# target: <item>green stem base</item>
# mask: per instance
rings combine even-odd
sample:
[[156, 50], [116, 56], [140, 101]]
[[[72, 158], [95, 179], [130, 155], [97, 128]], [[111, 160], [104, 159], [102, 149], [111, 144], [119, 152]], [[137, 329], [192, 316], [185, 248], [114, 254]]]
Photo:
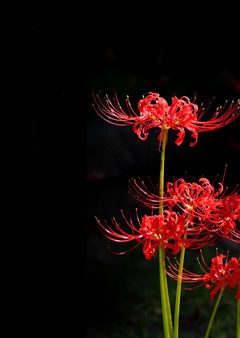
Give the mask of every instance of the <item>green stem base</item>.
[[208, 326], [206, 333], [204, 337], [204, 338], [208, 338], [209, 336], [209, 335], [213, 322], [214, 319], [219, 305], [221, 299], [224, 291], [224, 288], [222, 288], [219, 294], [213, 310]]

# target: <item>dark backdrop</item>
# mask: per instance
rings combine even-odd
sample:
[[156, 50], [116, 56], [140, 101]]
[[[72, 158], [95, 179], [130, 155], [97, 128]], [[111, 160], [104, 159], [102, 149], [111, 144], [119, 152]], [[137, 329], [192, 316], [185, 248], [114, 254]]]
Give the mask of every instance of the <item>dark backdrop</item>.
[[[87, 330], [96, 323], [96, 330], [106, 324], [104, 315], [99, 315], [99, 302], [101, 302], [101, 312], [110, 315], [109, 303], [100, 297], [101, 292], [116, 292], [104, 289], [105, 282], [103, 273], [101, 280], [95, 275], [101, 261], [96, 258], [101, 256], [109, 258], [110, 253], [106, 253], [106, 247], [109, 243], [103, 242], [93, 215], [105, 218], [119, 216], [121, 208], [134, 210], [136, 203], [128, 195], [128, 178], [138, 176], [145, 177], [149, 175], [157, 182], [159, 167], [159, 157], [157, 137], [154, 133], [144, 142], [140, 141], [129, 127], [118, 127], [110, 125], [98, 117], [92, 107], [92, 92], [100, 91], [112, 97], [116, 90], [120, 101], [124, 102], [125, 96], [129, 95], [133, 107], [137, 110], [137, 101], [150, 91], [157, 92], [170, 102], [172, 96], [188, 96], [191, 100], [196, 93], [196, 104], [203, 102], [206, 106], [215, 95], [216, 106], [223, 104], [226, 99], [238, 100], [240, 91], [239, 51], [234, 18], [228, 25], [224, 18], [205, 12], [197, 18], [195, 13], [188, 14], [184, 11], [174, 11], [146, 6], [135, 12], [126, 8], [94, 6], [83, 7], [76, 16], [73, 10], [67, 13], [34, 14], [32, 20], [32, 193], [33, 227], [37, 228], [37, 237], [40, 243], [37, 251], [40, 286], [39, 292], [45, 308], [43, 319], [51, 322], [53, 313], [59, 313], [54, 319], [58, 327], [64, 324], [58, 319], [65, 315], [66, 306], [79, 309], [82, 295], [88, 294], [87, 315]], [[231, 125], [209, 133], [200, 133], [197, 146], [189, 148], [189, 133], [180, 147], [175, 145], [176, 133], [172, 132], [169, 136], [166, 159], [166, 180], [186, 176], [191, 181], [196, 180], [202, 175], [212, 180], [219, 174], [221, 179], [226, 162], [228, 166], [225, 182], [231, 187], [239, 182], [239, 122], [235, 121]], [[87, 275], [87, 285], [73, 293], [70, 286], [79, 281], [80, 273]], [[81, 268], [87, 261], [87, 269]]]

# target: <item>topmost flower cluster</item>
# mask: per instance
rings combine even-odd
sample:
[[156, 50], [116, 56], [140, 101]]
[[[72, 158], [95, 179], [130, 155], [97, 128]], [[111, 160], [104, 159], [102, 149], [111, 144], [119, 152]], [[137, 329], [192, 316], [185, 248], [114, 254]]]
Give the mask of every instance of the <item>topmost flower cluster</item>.
[[116, 95], [111, 102], [108, 97], [102, 98], [98, 95], [94, 98], [95, 103], [94, 108], [99, 115], [108, 122], [120, 126], [129, 125], [133, 125], [133, 130], [141, 140], [146, 140], [149, 134], [148, 131], [153, 128], [160, 128], [161, 130], [157, 139], [161, 142], [162, 141], [163, 131], [170, 128], [178, 131], [177, 138], [175, 142], [178, 146], [182, 143], [185, 137], [185, 129], [186, 129], [193, 133], [191, 135], [194, 140], [190, 144], [190, 146], [194, 146], [197, 142], [199, 132], [215, 130], [220, 128], [236, 119], [240, 115], [239, 100], [237, 103], [231, 102], [227, 109], [227, 100], [223, 107], [218, 107], [208, 121], [201, 121], [202, 117], [210, 107], [211, 103], [209, 105], [205, 110], [201, 104], [200, 108], [195, 103], [191, 102], [188, 97], [184, 96], [179, 99], [175, 96], [171, 99], [173, 100], [170, 106], [165, 99], [159, 96], [159, 94], [150, 92], [146, 97], [141, 99], [138, 104], [139, 115], [132, 109], [128, 95], [126, 101], [127, 113], [123, 111]]

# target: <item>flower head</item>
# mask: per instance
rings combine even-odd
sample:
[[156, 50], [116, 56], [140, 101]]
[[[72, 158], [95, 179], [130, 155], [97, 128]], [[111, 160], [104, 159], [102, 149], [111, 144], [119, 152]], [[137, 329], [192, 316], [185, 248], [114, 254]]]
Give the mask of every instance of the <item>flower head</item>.
[[217, 232], [224, 238], [229, 239], [238, 243], [240, 243], [240, 230], [238, 229], [240, 220], [240, 196], [238, 192], [236, 192], [225, 196], [221, 199], [212, 204], [211, 208], [208, 210], [199, 209], [198, 214], [203, 218], [206, 225], [208, 229], [213, 232]]
[[146, 140], [149, 134], [148, 131], [153, 128], [158, 128], [160, 131], [158, 138], [161, 143], [163, 134], [163, 130], [171, 129], [178, 131], [175, 143], [180, 146], [185, 137], [185, 129], [189, 130], [194, 141], [189, 144], [193, 147], [197, 142], [199, 132], [214, 130], [220, 128], [236, 119], [240, 115], [239, 102], [236, 103], [232, 102], [227, 109], [227, 100], [223, 107], [217, 108], [209, 120], [205, 121], [201, 121], [202, 116], [207, 112], [211, 105], [204, 109], [201, 104], [200, 108], [187, 97], [184, 96], [179, 99], [175, 95], [170, 106], [164, 98], [161, 98], [159, 94], [150, 92], [145, 98], [143, 97], [138, 103], [139, 114], [135, 113], [131, 106], [128, 95], [126, 101], [127, 113], [123, 110], [116, 95], [111, 102], [108, 97], [102, 98], [98, 95], [94, 99], [95, 103], [94, 107], [97, 113], [105, 120], [113, 124], [121, 126], [132, 125], [134, 131], [141, 140]]
[[199, 183], [194, 183], [187, 182], [181, 178], [174, 182], [167, 182], [164, 197], [160, 199], [159, 195], [158, 186], [154, 186], [149, 178], [148, 186], [145, 182], [138, 180], [130, 180], [129, 191], [134, 198], [143, 205], [152, 209], [158, 209], [160, 200], [164, 207], [168, 207], [171, 210], [182, 210], [190, 215], [189, 219], [191, 220], [189, 227], [198, 229], [202, 227], [202, 234], [206, 231], [212, 236], [211, 241], [212, 244], [223, 237], [224, 238], [240, 243], [240, 231], [239, 227], [240, 217], [240, 197], [239, 192], [234, 192], [236, 188], [231, 194], [226, 195], [227, 188], [224, 190], [223, 183], [218, 183], [220, 188], [216, 189], [210, 183], [208, 179], [204, 178], [199, 179]]
[[[149, 259], [156, 255], [160, 246], [170, 250], [174, 254], [178, 253], [182, 246], [188, 244], [184, 237], [187, 230], [186, 218], [176, 213], [166, 210], [160, 215], [151, 215], [153, 216], [144, 215], [140, 221], [137, 211], [136, 212], [138, 225], [136, 228], [131, 218], [127, 220], [123, 212], [122, 213], [124, 219], [130, 229], [130, 232], [125, 231], [113, 217], [112, 222], [113, 226], [111, 228], [106, 222], [105, 226], [96, 218], [99, 225], [106, 237], [115, 242], [126, 242], [137, 241], [137, 243], [131, 250], [143, 243], [143, 252], [146, 259]], [[127, 251], [120, 253], [121, 254]]]
[[149, 259], [156, 255], [159, 247], [162, 247], [173, 254], [177, 254], [183, 246], [187, 248], [198, 249], [211, 244], [215, 241], [214, 235], [213, 235], [208, 232], [204, 231], [201, 225], [197, 226], [192, 226], [192, 220], [187, 213], [183, 212], [182, 214], [167, 209], [163, 211], [161, 215], [145, 215], [140, 219], [138, 215], [137, 208], [136, 210], [137, 226], [135, 226], [131, 218], [128, 221], [122, 210], [122, 215], [130, 231], [126, 231], [113, 217], [111, 226], [105, 221], [105, 225], [96, 218], [101, 230], [103, 230], [105, 236], [115, 242], [123, 243], [136, 241], [137, 243], [129, 250], [119, 253], [122, 254], [133, 249], [143, 243], [143, 252], [146, 258]]
[[[183, 268], [182, 276], [178, 276], [178, 268], [179, 264], [176, 260], [177, 265], [173, 265], [170, 261], [169, 271], [167, 271], [169, 276], [175, 279], [180, 279], [184, 282], [193, 283], [200, 283], [198, 286], [204, 285], [208, 290], [211, 290], [210, 295], [210, 299], [213, 300], [216, 293], [222, 289], [229, 288], [233, 288], [238, 285], [238, 290], [235, 298], [240, 299], [239, 289], [240, 283], [240, 261], [235, 257], [233, 257], [228, 261], [225, 255], [221, 254], [213, 258], [210, 267], [208, 267], [204, 260], [203, 256], [201, 251], [202, 260], [205, 266], [209, 272], [204, 269], [198, 260], [201, 270], [205, 273], [201, 275], [193, 273]], [[225, 262], [222, 261], [225, 259]]]
[[153, 208], [159, 208], [159, 202], [161, 201], [165, 206], [168, 205], [171, 209], [177, 205], [181, 209], [187, 212], [194, 212], [194, 216], [199, 216], [198, 212], [197, 214], [198, 209], [205, 210], [212, 209], [212, 205], [216, 206], [217, 199], [223, 191], [223, 187], [222, 183], [219, 183], [219, 189], [217, 190], [211, 185], [208, 179], [204, 178], [200, 178], [199, 183], [191, 182], [193, 183], [187, 182], [181, 178], [174, 182], [167, 182], [164, 197], [160, 199], [159, 194], [158, 187], [153, 185], [150, 179], [150, 188], [142, 181], [138, 182], [137, 180], [130, 180], [129, 190], [131, 195], [136, 199], [142, 204], [148, 207]]

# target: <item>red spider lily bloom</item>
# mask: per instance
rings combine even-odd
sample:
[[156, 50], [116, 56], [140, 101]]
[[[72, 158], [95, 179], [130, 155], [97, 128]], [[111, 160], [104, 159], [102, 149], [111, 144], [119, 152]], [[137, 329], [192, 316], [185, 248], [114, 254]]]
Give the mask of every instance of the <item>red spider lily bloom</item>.
[[220, 186], [218, 190], [215, 189], [206, 178], [200, 178], [199, 183], [191, 183], [187, 182], [183, 179], [179, 179], [173, 183], [169, 182], [166, 185], [166, 191], [164, 197], [160, 199], [157, 186], [154, 186], [150, 180], [150, 187], [146, 185], [143, 181], [130, 180], [129, 190], [131, 195], [138, 201], [146, 207], [158, 209], [160, 200], [162, 201], [164, 207], [168, 207], [171, 211], [176, 205], [185, 212], [191, 214], [191, 221], [190, 226], [199, 228], [202, 227], [202, 232], [207, 231], [211, 233], [215, 233], [211, 241], [212, 245], [219, 236], [240, 243], [240, 230], [238, 230], [240, 219], [240, 196], [237, 192], [233, 192], [229, 195], [225, 195], [227, 189], [224, 190], [222, 183], [218, 183]]
[[218, 129], [226, 125], [236, 119], [240, 114], [239, 101], [236, 103], [232, 102], [227, 109], [227, 100], [223, 107], [219, 107], [208, 121], [200, 121], [200, 120], [210, 107], [211, 103], [205, 110], [201, 104], [200, 108], [195, 104], [191, 102], [189, 98], [184, 96], [179, 99], [175, 96], [171, 99], [173, 100], [170, 106], [165, 99], [159, 96], [159, 94], [150, 92], [146, 97], [139, 101], [138, 105], [139, 115], [132, 109], [128, 95], [126, 101], [127, 112], [124, 111], [121, 106], [116, 95], [114, 99], [111, 102], [108, 97], [102, 98], [93, 96], [95, 103], [94, 107], [97, 113], [105, 120], [115, 125], [122, 126], [131, 125], [133, 126], [133, 130], [141, 140], [146, 140], [149, 134], [148, 131], [153, 128], [158, 128], [161, 130], [157, 139], [161, 142], [163, 134], [163, 130], [170, 129], [170, 128], [178, 131], [177, 138], [175, 142], [178, 146], [182, 143], [185, 137], [185, 129], [189, 130], [194, 141], [189, 146], [194, 146], [197, 142], [199, 132], [208, 131]]
[[[213, 240], [214, 242], [214, 236], [208, 232], [203, 234], [200, 226], [198, 227], [190, 227], [191, 222], [188, 218], [188, 214], [186, 213], [181, 214], [165, 209], [161, 215], [143, 216], [141, 221], [136, 210], [138, 225], [136, 228], [131, 219], [128, 221], [122, 211], [123, 218], [132, 232], [127, 232], [121, 228], [117, 221], [113, 217], [112, 221], [113, 227], [109, 226], [107, 222], [104, 226], [96, 217], [96, 219], [100, 227], [103, 231], [106, 237], [115, 242], [126, 242], [137, 241], [137, 244], [131, 249], [129, 251], [141, 244], [143, 244], [143, 252], [146, 259], [149, 259], [157, 254], [157, 251], [160, 246], [169, 251], [174, 255], [178, 253], [183, 246], [187, 248], [198, 249], [207, 245], [210, 245]], [[128, 251], [118, 253], [122, 254]]]
[[[184, 235], [186, 232], [186, 219], [180, 216], [176, 213], [165, 210], [161, 215], [145, 216], [140, 220], [136, 209], [137, 220], [138, 222], [138, 228], [133, 224], [132, 219], [127, 220], [122, 211], [123, 218], [129, 227], [131, 232], [124, 231], [113, 217], [112, 222], [113, 226], [111, 227], [106, 223], [105, 227], [97, 218], [98, 224], [104, 232], [105, 236], [111, 240], [117, 242], [128, 242], [136, 240], [137, 244], [131, 249], [129, 251], [141, 244], [143, 244], [143, 252], [146, 259], [150, 259], [154, 256], [156, 256], [159, 246], [170, 249], [174, 255], [177, 253], [185, 242]], [[125, 253], [124, 251], [119, 254]]]
[[150, 180], [150, 189], [142, 180], [139, 184], [136, 180], [130, 180], [130, 194], [142, 204], [148, 207], [153, 208], [159, 208], [159, 203], [161, 199], [164, 206], [167, 205], [172, 209], [176, 205], [187, 212], [190, 211], [192, 212], [201, 208], [201, 210], [206, 210], [211, 209], [212, 203], [216, 208], [217, 198], [223, 191], [223, 185], [219, 183], [220, 187], [216, 192], [215, 189], [206, 178], [199, 179], [199, 183], [192, 183], [186, 182], [181, 178], [174, 182], [175, 183], [169, 182], [166, 185], [166, 189], [165, 196], [160, 199], [158, 189], [158, 187], [153, 185]]
[[203, 275], [196, 274], [189, 271], [184, 268], [183, 269], [182, 277], [178, 275], [179, 264], [176, 260], [177, 265], [175, 266], [170, 262], [169, 271], [167, 271], [169, 276], [175, 279], [180, 279], [184, 282], [193, 283], [201, 282], [197, 287], [204, 285], [207, 289], [211, 290], [210, 295], [210, 299], [213, 300], [216, 293], [222, 289], [229, 288], [233, 288], [238, 285], [238, 290], [235, 298], [240, 299], [239, 289], [240, 281], [240, 263], [238, 258], [232, 257], [228, 262], [226, 258], [225, 264], [223, 261], [226, 257], [225, 255], [221, 254], [217, 256], [212, 259], [211, 267], [208, 267], [204, 260], [203, 256], [201, 251], [202, 260], [204, 264], [210, 272], [206, 272], [198, 260], [199, 265], [204, 273]]
[[[213, 204], [211, 209], [207, 211], [207, 212], [203, 210], [198, 213], [204, 220], [205, 224], [207, 224], [207, 228], [213, 231], [219, 232], [222, 237], [240, 243], [240, 230], [236, 228], [238, 227], [237, 219], [240, 223], [240, 195], [237, 193], [232, 193], [232, 194], [225, 196], [214, 205]], [[212, 223], [212, 227], [208, 226]]]
[[171, 211], [176, 207], [178, 211], [180, 209], [188, 220], [187, 236], [191, 239], [189, 247], [192, 249], [198, 249], [205, 246], [213, 245], [221, 239], [217, 231], [209, 231], [213, 229], [211, 226], [208, 230], [209, 222], [205, 223], [205, 217], [200, 217], [201, 213], [197, 210], [203, 211], [212, 210], [212, 205], [213, 203], [215, 208], [218, 202], [217, 198], [223, 191], [223, 185], [219, 183], [220, 186], [217, 192], [206, 178], [201, 178], [199, 181], [200, 184], [194, 183], [187, 183], [182, 178], [173, 183], [169, 182], [167, 184], [166, 192], [164, 197], [160, 199], [158, 190], [158, 186], [153, 185], [149, 178], [150, 186], [149, 188], [143, 181], [138, 182], [137, 180], [130, 180], [129, 190], [131, 195], [139, 202], [143, 205], [152, 209], [159, 209], [159, 202], [161, 201], [164, 207]]

